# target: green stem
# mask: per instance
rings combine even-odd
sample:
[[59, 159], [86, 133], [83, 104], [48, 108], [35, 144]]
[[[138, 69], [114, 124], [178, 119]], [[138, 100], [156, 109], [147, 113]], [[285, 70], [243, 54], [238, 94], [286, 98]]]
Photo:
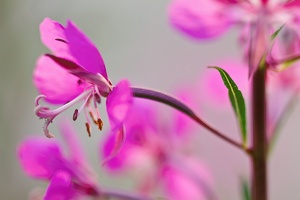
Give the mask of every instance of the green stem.
[[266, 92], [265, 83], [266, 69], [264, 65], [264, 67], [258, 68], [253, 75], [252, 96], [252, 110], [253, 114], [252, 125], [253, 128], [252, 131], [253, 142], [252, 153], [252, 200], [267, 200], [267, 159], [266, 161], [267, 154], [266, 119], [266, 101], [265, 90]]

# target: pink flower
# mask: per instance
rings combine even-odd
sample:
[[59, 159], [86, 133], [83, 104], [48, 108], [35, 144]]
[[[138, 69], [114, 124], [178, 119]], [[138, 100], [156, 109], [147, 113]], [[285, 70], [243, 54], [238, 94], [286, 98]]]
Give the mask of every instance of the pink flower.
[[[119, 142], [116, 145], [116, 149], [118, 149], [124, 137], [124, 132], [122, 122], [125, 118], [133, 98], [132, 93], [127, 80], [121, 80], [114, 88], [108, 78], [104, 62], [99, 52], [93, 43], [69, 20], [66, 27], [48, 18], [47, 18], [40, 24], [41, 40], [54, 54], [44, 54], [38, 59], [34, 73], [34, 83], [40, 94], [36, 99], [36, 103], [35, 114], [41, 118], [45, 119], [44, 132], [47, 137], [53, 137], [48, 128], [49, 123], [58, 115], [78, 102], [83, 101], [82, 106], [74, 111], [73, 120], [76, 120], [79, 114], [84, 111], [86, 118], [86, 124], [87, 132], [91, 135], [91, 128], [89, 115], [101, 131], [103, 124], [100, 114], [98, 111], [98, 105], [101, 101], [101, 97], [108, 97], [106, 102], [108, 115], [112, 129], [115, 133]], [[55, 110], [51, 110], [47, 107], [42, 106], [39, 102], [42, 98], [52, 104], [64, 104]]]
[[184, 170], [188, 170], [188, 172], [184, 171], [179, 167], [169, 166], [165, 166], [162, 172], [163, 180], [164, 178], [163, 185], [168, 195], [169, 199], [175, 200], [188, 199], [197, 199], [201, 200], [208, 199], [215, 199], [212, 192], [210, 187], [214, 184], [212, 182], [212, 178], [208, 172], [209, 172], [208, 168], [202, 163], [198, 160], [191, 157], [187, 157], [182, 160], [187, 168]]
[[252, 75], [265, 53], [270, 52], [271, 42], [271, 34], [281, 26], [285, 25], [282, 31], [284, 37], [277, 37], [280, 53], [276, 55], [275, 59], [288, 55], [299, 55], [300, 51], [300, 30], [299, 32], [300, 11], [299, 0], [291, 1], [285, 0], [281, 1], [275, 0], [250, 0], [246, 1], [228, 0], [173, 0], [169, 7], [168, 11], [171, 24], [177, 29], [189, 36], [196, 39], [207, 39], [219, 36], [221, 35], [234, 25], [238, 25], [242, 27], [240, 41], [244, 49], [245, 60], [249, 63], [249, 74]]
[[18, 158], [25, 173], [33, 178], [50, 181], [45, 195], [44, 199], [48, 200], [63, 199], [76, 199], [81, 196], [88, 195], [96, 196], [99, 192], [97, 183], [95, 179], [95, 175], [88, 165], [77, 137], [69, 123], [64, 123], [59, 127], [63, 137], [67, 145], [69, 154], [67, 155], [63, 154], [62, 145], [55, 139], [48, 140], [50, 139], [36, 137], [28, 138], [20, 144], [17, 150]]
[[[251, 0], [247, 1], [225, 0], [173, 0], [168, 9], [171, 24], [176, 28], [182, 31], [188, 35], [198, 39], [204, 39], [218, 36], [227, 30], [232, 25], [243, 25], [245, 29], [253, 24], [257, 25], [258, 21], [263, 20], [265, 21], [267, 27], [274, 31], [274, 27], [278, 27], [284, 24], [294, 31], [298, 32], [299, 14], [299, 1], [291, 1], [285, 0], [281, 1], [273, 0]], [[249, 37], [249, 32], [247, 34]]]
[[[187, 150], [184, 145], [185, 141], [183, 136], [187, 136], [187, 133], [184, 134], [181, 132], [190, 130], [187, 121], [188, 119], [182, 117], [175, 114], [174, 118], [178, 124], [170, 125], [173, 121], [169, 121], [163, 120], [163, 123], [159, 124], [160, 118], [157, 108], [153, 104], [145, 102], [137, 102], [135, 101], [127, 118], [124, 123], [127, 129], [127, 136], [123, 147], [117, 155], [106, 163], [106, 167], [115, 174], [117, 172], [127, 171], [138, 179], [138, 189], [144, 193], [148, 193], [152, 191], [161, 183], [165, 186], [164, 188], [168, 198], [173, 199], [176, 193], [185, 194], [189, 198], [189, 192], [193, 191], [197, 199], [202, 199], [208, 195], [212, 195], [210, 180], [207, 183], [208, 171], [202, 170], [207, 176], [192, 173], [193, 175], [185, 173], [190, 169], [182, 170], [187, 166], [182, 166], [188, 159], [192, 159], [192, 156], [187, 156], [183, 154], [183, 149]], [[113, 136], [109, 136], [104, 143], [100, 145], [100, 151], [106, 158], [114, 142]], [[194, 175], [197, 180], [201, 180], [201, 184], [190, 177]], [[178, 182], [171, 184], [173, 177]], [[180, 180], [184, 180], [180, 186]], [[174, 191], [169, 188], [177, 188]], [[172, 173], [171, 178], [169, 173]], [[183, 185], [187, 187], [180, 187]], [[191, 190], [186, 190], [188, 188]]]

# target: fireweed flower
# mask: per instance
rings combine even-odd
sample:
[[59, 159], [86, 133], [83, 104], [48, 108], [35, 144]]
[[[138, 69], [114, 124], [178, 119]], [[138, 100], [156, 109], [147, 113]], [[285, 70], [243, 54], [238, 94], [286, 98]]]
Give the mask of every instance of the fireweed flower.
[[[127, 80], [122, 80], [115, 86], [112, 85], [108, 78], [104, 62], [99, 52], [93, 43], [69, 20], [66, 27], [48, 18], [47, 18], [40, 24], [41, 41], [54, 53], [42, 55], [37, 62], [33, 77], [33, 81], [40, 94], [35, 101], [35, 112], [38, 117], [45, 119], [44, 132], [47, 137], [53, 137], [48, 128], [49, 123], [58, 115], [77, 103], [81, 101], [83, 102], [82, 106], [74, 111], [73, 120], [76, 120], [79, 114], [83, 111], [86, 117], [86, 126], [88, 134], [92, 134], [89, 116], [101, 131], [103, 124], [100, 114], [97, 109], [98, 105], [101, 101], [101, 97], [107, 97], [106, 103], [108, 116], [110, 121], [113, 132], [117, 135], [116, 149], [119, 148], [124, 137], [124, 128], [122, 122], [126, 116], [128, 110], [132, 101], [132, 94]], [[39, 103], [42, 98], [49, 103], [54, 104], [64, 104], [53, 111]]]
[[250, 75], [257, 66], [262, 56], [267, 52], [270, 47], [270, 37], [273, 32], [281, 26], [285, 25], [282, 31], [284, 33], [280, 43], [280, 49], [289, 49], [288, 53], [282, 51], [280, 55], [292, 55], [300, 53], [300, 41], [299, 18], [300, 4], [298, 0], [293, 1], [283, 0], [249, 0], [245, 1], [229, 0], [173, 0], [169, 7], [168, 11], [171, 24], [177, 29], [189, 36], [196, 39], [204, 40], [222, 35], [225, 32], [233, 25], [238, 25], [242, 27], [240, 41], [244, 48], [245, 57], [250, 63]]
[[[162, 184], [166, 195], [171, 199], [182, 199], [183, 195], [187, 199], [204, 199], [208, 196], [213, 195], [211, 189], [211, 178], [207, 169], [197, 160], [191, 156], [181, 155], [185, 151], [189, 151], [184, 144], [184, 139], [188, 134], [178, 133], [174, 132], [178, 124], [173, 127], [166, 126], [166, 121], [159, 125], [159, 117], [156, 109], [153, 104], [148, 103], [144, 101], [143, 102], [135, 101], [128, 116], [125, 121], [127, 135], [123, 147], [117, 155], [106, 163], [106, 168], [114, 174], [126, 171], [133, 175], [137, 180], [138, 184], [137, 187], [140, 192], [144, 193], [148, 193], [154, 190], [157, 186]], [[100, 144], [100, 152], [105, 158], [108, 154], [114, 141], [113, 137], [108, 136], [104, 144]], [[191, 160], [203, 169], [195, 173], [192, 162], [187, 162]], [[173, 115], [178, 123], [180, 119], [185, 120], [181, 115]], [[188, 122], [181, 122], [181, 126], [189, 126]], [[188, 130], [190, 129], [182, 127], [178, 131]], [[185, 166], [180, 166], [180, 163], [185, 163]]]
[[284, 24], [292, 30], [299, 34], [298, 21], [300, 16], [299, 13], [299, 1], [292, 1], [284, 0], [280, 1], [276, 0], [251, 0], [247, 1], [227, 0], [173, 0], [169, 7], [169, 16], [171, 24], [175, 26], [175, 27], [188, 35], [198, 39], [205, 39], [218, 36], [220, 35], [233, 25], [242, 25], [246, 29], [253, 24], [257, 23], [260, 19], [266, 21], [266, 25], [273, 30], [275, 26], [276, 28]]
[[37, 137], [32, 137], [25, 140], [18, 146], [17, 153], [20, 162], [23, 169], [26, 174], [36, 179], [47, 180], [49, 184], [44, 196], [44, 199], [48, 200], [63, 199], [77, 199], [84, 196], [96, 196], [99, 194], [98, 185], [95, 179], [96, 175], [91, 169], [86, 160], [81, 146], [75, 132], [69, 123], [65, 122], [59, 126], [62, 135], [68, 149], [68, 156], [63, 153], [62, 145], [55, 139], [50, 140], [45, 138]]

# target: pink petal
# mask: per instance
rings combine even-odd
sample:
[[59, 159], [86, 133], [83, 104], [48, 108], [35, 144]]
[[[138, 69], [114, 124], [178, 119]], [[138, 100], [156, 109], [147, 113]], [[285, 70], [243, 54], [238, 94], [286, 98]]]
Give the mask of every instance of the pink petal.
[[125, 127], [122, 125], [112, 131], [112, 135], [114, 135], [114, 142], [111, 150], [110, 150], [108, 155], [104, 160], [102, 165], [104, 165], [113, 158], [119, 153], [125, 141]]
[[84, 154], [83, 148], [80, 142], [79, 143], [79, 138], [78, 138], [75, 130], [74, 127], [72, 127], [70, 122], [67, 120], [63, 120], [65, 121], [60, 122], [58, 127], [61, 134], [63, 138], [67, 145], [69, 154], [71, 158], [71, 160], [75, 162], [76, 163], [83, 164], [87, 163], [87, 160], [84, 158], [86, 157]]
[[123, 122], [124, 121], [133, 102], [133, 98], [132, 93], [129, 82], [126, 80], [122, 80], [114, 87], [112, 92], [108, 95], [106, 103], [107, 110], [108, 116], [111, 124], [112, 130], [115, 127], [119, 128], [119, 127]]
[[271, 34], [267, 28], [267, 26], [265, 23], [264, 19], [260, 19], [256, 24], [253, 29], [252, 31], [252, 35], [250, 37], [248, 54], [249, 66], [249, 76], [250, 78], [257, 69], [263, 57], [267, 52], [268, 48], [270, 45], [270, 39], [269, 39]]
[[225, 5], [217, 1], [207, 0], [173, 0], [168, 9], [168, 14], [170, 19], [170, 23], [176, 28], [181, 31], [194, 38], [200, 39], [204, 39], [218, 36], [228, 29], [230, 25], [230, 19], [225, 14], [224, 10], [228, 10]]
[[[117, 170], [123, 168], [129, 159], [128, 154], [129, 150], [138, 146], [143, 146], [146, 142], [146, 134], [150, 132], [154, 132], [156, 128], [157, 124], [155, 123], [157, 119], [153, 109], [152, 104], [147, 101], [135, 99], [133, 104], [130, 108], [130, 112], [128, 114], [124, 122], [126, 129], [126, 139], [122, 148], [117, 155], [108, 161], [107, 162], [107, 167], [112, 170]], [[100, 149], [101, 153], [104, 157], [108, 157], [110, 155], [113, 148], [115, 144], [115, 136], [111, 132], [107, 137], [103, 144], [100, 145]]]
[[45, 46], [47, 46], [49, 49], [55, 53], [55, 52], [59, 52], [64, 51], [67, 49], [67, 44], [64, 42], [61, 41], [66, 41], [65, 32], [64, 27], [60, 24], [59, 23], [54, 21], [49, 18], [45, 18], [41, 24], [40, 25], [40, 29], [41, 39]]
[[[124, 145], [117, 155], [116, 155], [110, 159], [109, 159], [104, 163], [106, 164], [105, 166], [109, 168], [107, 169], [113, 170], [117, 170], [121, 169], [124, 165], [124, 162], [126, 158], [126, 154], [127, 148], [126, 150], [126, 145]], [[104, 156], [104, 160], [105, 159], [109, 158], [112, 153], [115, 143], [115, 135], [111, 134], [110, 133], [106, 139], [105, 139], [104, 143], [100, 143], [99, 148], [100, 146], [100, 154]]]
[[80, 80], [75, 76], [71, 74], [56, 63], [50, 58], [46, 56], [41, 56], [37, 61], [36, 67], [34, 71], [33, 77], [33, 81], [35, 86], [38, 90], [40, 94], [46, 95], [46, 99], [49, 103], [58, 104], [64, 104], [73, 99], [81, 93], [82, 93], [86, 85], [87, 84]]
[[204, 200], [206, 198], [204, 194], [198, 186], [191, 180], [183, 174], [176, 170], [171, 168], [165, 170], [164, 175], [164, 181], [166, 189], [169, 199], [175, 200], [190, 199]]
[[86, 70], [92, 73], [99, 73], [107, 79], [107, 74], [104, 62], [101, 56], [101, 55], [93, 43], [86, 37], [82, 31], [77, 28], [75, 24], [74, 24], [69, 20], [67, 24], [67, 26], [65, 32], [69, 47], [70, 52], [73, 56], [78, 62], [78, 64], [84, 68]]
[[296, 7], [300, 6], [300, 0], [294, 0], [290, 1], [286, 1], [285, 5], [283, 6], [288, 7]]
[[55, 139], [37, 138], [32, 138], [26, 140], [20, 144], [17, 151], [18, 153], [19, 160], [24, 171], [30, 176], [36, 178], [45, 179], [49, 179], [54, 174], [56, 170], [64, 168], [64, 160], [61, 153], [60, 147], [58, 143]]
[[64, 171], [58, 171], [52, 178], [45, 195], [44, 199], [47, 200], [68, 200], [73, 199], [77, 196], [77, 192], [76, 191], [73, 187], [70, 174]]
[[180, 167], [185, 167], [183, 171], [179, 168], [177, 168], [180, 163], [174, 163], [174, 166], [166, 166], [163, 172], [163, 183], [165, 184], [166, 190], [171, 200], [190, 199], [215, 199], [212, 189], [213, 182], [209, 171], [207, 167], [202, 163], [192, 157], [187, 157], [180, 160], [185, 164]]

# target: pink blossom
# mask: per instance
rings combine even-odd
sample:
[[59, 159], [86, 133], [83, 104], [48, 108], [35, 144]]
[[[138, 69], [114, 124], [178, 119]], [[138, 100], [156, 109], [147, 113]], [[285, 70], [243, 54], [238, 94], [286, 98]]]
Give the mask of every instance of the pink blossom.
[[[167, 126], [173, 126], [172, 120], [168, 121], [164, 120], [161, 125], [159, 122], [161, 118], [158, 113], [158, 109], [152, 104], [148, 102], [137, 102], [135, 101], [125, 122], [127, 130], [127, 136], [123, 147], [117, 155], [106, 163], [106, 167], [111, 171], [115, 173], [125, 171], [132, 173], [133, 176], [138, 179], [138, 187], [140, 192], [147, 193], [151, 192], [159, 184], [163, 184], [167, 196], [171, 199], [178, 193], [184, 194], [189, 198], [189, 192], [193, 191], [198, 200], [212, 194], [211, 187], [211, 178], [208, 174], [208, 170], [204, 167], [201, 173], [195, 175], [193, 171], [185, 168], [188, 167], [181, 164], [186, 162], [188, 159], [192, 159], [192, 156], [188, 156], [183, 153], [185, 147], [182, 133], [178, 134], [176, 131], [182, 132], [184, 130], [188, 131], [189, 129], [177, 126], [169, 127]], [[100, 151], [105, 157], [109, 154], [109, 150], [114, 143], [112, 135], [108, 137], [102, 146], [100, 144]], [[187, 126], [186, 118], [173, 118], [183, 126]], [[172, 185], [173, 178], [179, 181]], [[197, 177], [197, 182], [192, 178], [193, 176]], [[184, 180], [180, 186], [180, 180]], [[181, 123], [180, 119], [186, 122]], [[189, 170], [192, 174], [187, 173]], [[188, 188], [191, 190], [186, 190]]]
[[[122, 80], [114, 87], [109, 80], [107, 74], [104, 62], [99, 52], [93, 43], [69, 20], [66, 27], [48, 18], [47, 18], [40, 24], [41, 41], [54, 53], [42, 55], [38, 60], [34, 72], [33, 81], [40, 94], [36, 99], [36, 103], [35, 114], [41, 118], [45, 119], [44, 132], [47, 137], [54, 137], [49, 131], [48, 126], [55, 117], [78, 102], [83, 101], [82, 106], [74, 111], [73, 120], [76, 120], [79, 114], [84, 111], [86, 118], [86, 123], [87, 133], [91, 134], [90, 116], [99, 129], [102, 130], [103, 123], [98, 109], [98, 105], [101, 101], [101, 97], [107, 97], [106, 103], [108, 116], [110, 121], [112, 130], [114, 131], [118, 140], [115, 149], [119, 149], [124, 137], [124, 132], [122, 122], [125, 118], [128, 110], [132, 101], [132, 93], [127, 80]], [[42, 99], [52, 104], [64, 104], [55, 110], [51, 110], [47, 107], [43, 106], [38, 102]]]
[[284, 24], [293, 31], [299, 33], [298, 29], [299, 17], [299, 5], [298, 1], [289, 1], [285, 0], [281, 1], [275, 0], [251, 0], [247, 1], [225, 0], [173, 0], [168, 9], [171, 23], [176, 28], [193, 37], [199, 39], [204, 39], [221, 35], [224, 32], [232, 25], [243, 25], [244, 28], [248, 28], [252, 24], [256, 24], [260, 20], [266, 21], [266, 26], [274, 31], [274, 27], [278, 27]]
[[95, 179], [95, 175], [88, 164], [77, 137], [69, 123], [65, 122], [64, 124], [60, 124], [59, 128], [67, 145], [69, 154], [65, 155], [63, 152], [62, 146], [57, 139], [53, 139], [49, 140], [49, 139], [37, 137], [32, 137], [25, 140], [18, 146], [17, 152], [19, 160], [23, 169], [26, 174], [34, 178], [49, 181], [49, 185], [45, 194], [44, 199], [48, 200], [63, 199], [76, 199], [85, 195], [97, 195], [99, 192], [97, 183]]
[[299, 25], [300, 17], [299, 13], [300, 9], [298, 1], [278, 0], [250, 0], [246, 1], [228, 0], [173, 0], [169, 7], [168, 11], [171, 24], [177, 29], [189, 36], [196, 39], [207, 39], [219, 36], [221, 35], [234, 25], [240, 25], [242, 30], [240, 38], [240, 42], [243, 46], [245, 59], [249, 64], [249, 73], [251, 76], [258, 66], [261, 59], [267, 52], [270, 52], [271, 44], [271, 36], [280, 26], [284, 25], [282, 32], [284, 32], [283, 38], [277, 38], [279, 42], [280, 55], [274, 53], [276, 60], [286, 55], [299, 55], [300, 51], [300, 34]]

